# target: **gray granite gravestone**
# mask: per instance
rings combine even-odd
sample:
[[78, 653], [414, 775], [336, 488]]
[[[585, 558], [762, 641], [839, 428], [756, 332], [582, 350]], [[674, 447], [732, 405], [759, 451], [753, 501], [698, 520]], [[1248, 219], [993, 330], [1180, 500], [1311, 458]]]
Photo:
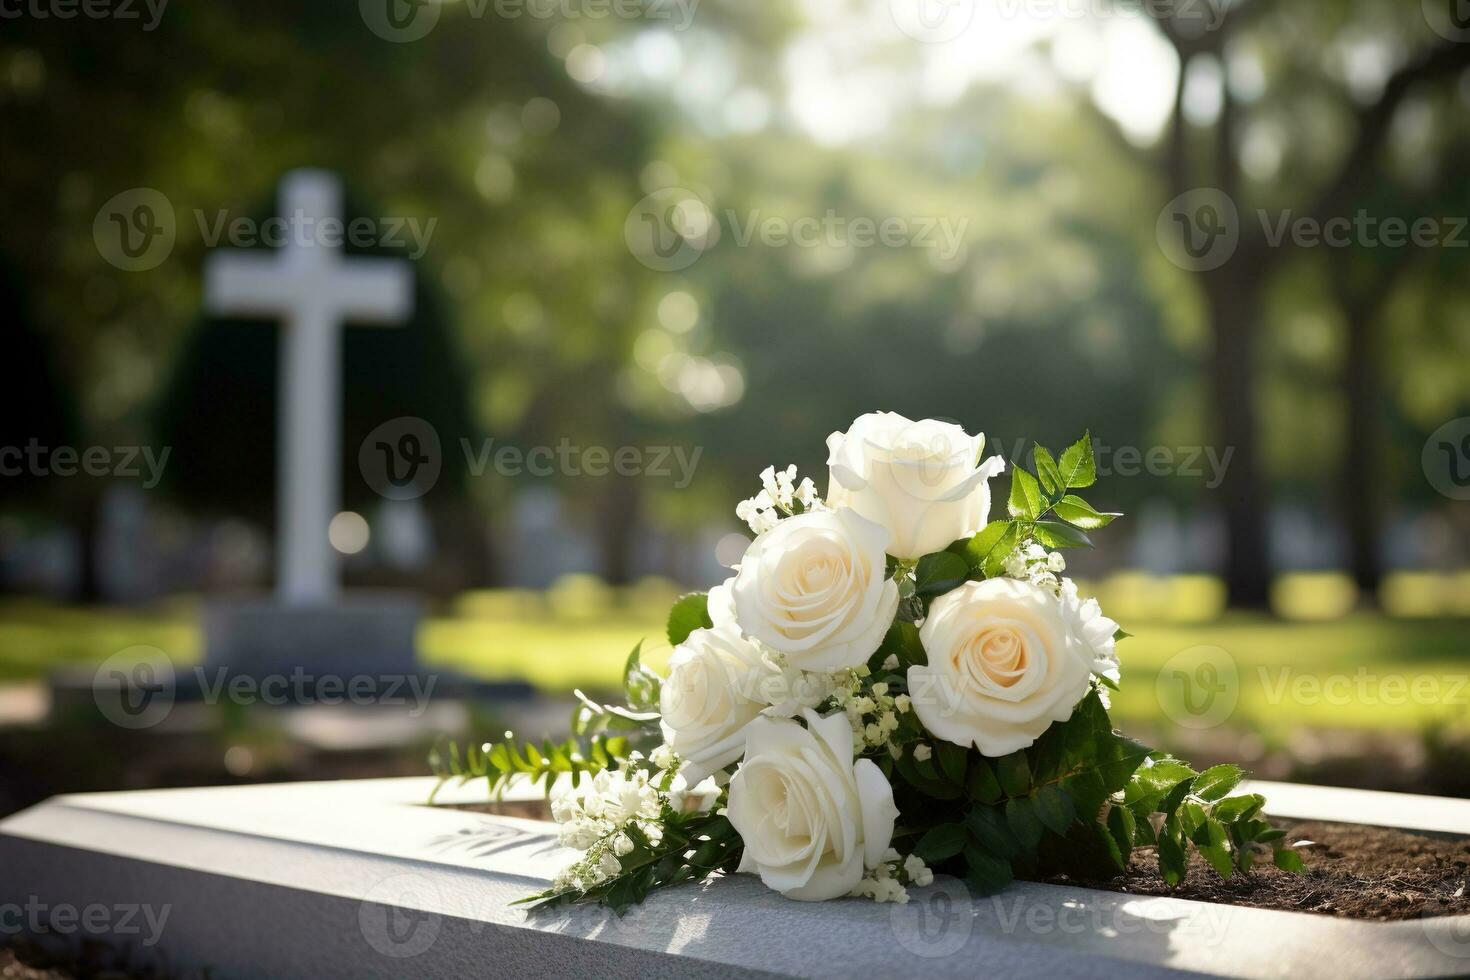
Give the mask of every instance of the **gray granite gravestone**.
[[[811, 904], [784, 900], [747, 875], [662, 891], [621, 918], [595, 906], [529, 914], [509, 903], [542, 887], [567, 857], [548, 824], [425, 804], [431, 779], [399, 779], [59, 797], [0, 822], [1, 911], [54, 942], [101, 940], [127, 946], [142, 965], [152, 957], [178, 975], [301, 977], [620, 976], [635, 977], [1006, 977], [1067, 978], [1216, 976], [1370, 978], [1460, 976], [1470, 973], [1470, 916], [1378, 923], [1022, 882], [991, 898], [973, 899], [957, 881], [940, 879], [902, 906], [853, 899]], [[1470, 834], [1470, 801], [1259, 783], [1278, 816], [1387, 824], [1441, 833]], [[441, 803], [484, 800], [483, 785], [445, 793]]]

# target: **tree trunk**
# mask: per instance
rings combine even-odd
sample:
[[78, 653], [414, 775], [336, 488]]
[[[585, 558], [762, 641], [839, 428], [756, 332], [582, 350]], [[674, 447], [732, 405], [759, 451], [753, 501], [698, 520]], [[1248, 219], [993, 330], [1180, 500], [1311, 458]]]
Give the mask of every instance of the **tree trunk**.
[[1349, 541], [1350, 570], [1359, 591], [1360, 603], [1375, 605], [1383, 571], [1378, 548], [1381, 527], [1377, 485], [1376, 415], [1379, 402], [1374, 360], [1373, 325], [1376, 306], [1344, 291], [1341, 296], [1347, 331], [1344, 376], [1344, 393], [1346, 397], [1346, 443], [1340, 482]]
[[1268, 546], [1268, 513], [1257, 441], [1256, 380], [1254, 369], [1254, 335], [1259, 313], [1259, 288], [1253, 276], [1227, 265], [1208, 278], [1209, 317], [1215, 345], [1211, 368], [1215, 431], [1221, 453], [1231, 453], [1221, 484], [1227, 533], [1225, 579], [1230, 607], [1263, 610], [1269, 607], [1270, 569]]
[[76, 601], [87, 604], [97, 603], [102, 600], [100, 553], [102, 495], [89, 480], [77, 499], [75, 513], [75, 526], [78, 550], [78, 571], [74, 596]]
[[638, 522], [641, 499], [638, 477], [612, 476], [607, 478], [605, 490], [598, 498], [597, 515], [597, 530], [604, 580], [611, 585], [625, 585], [631, 581], [634, 537]]

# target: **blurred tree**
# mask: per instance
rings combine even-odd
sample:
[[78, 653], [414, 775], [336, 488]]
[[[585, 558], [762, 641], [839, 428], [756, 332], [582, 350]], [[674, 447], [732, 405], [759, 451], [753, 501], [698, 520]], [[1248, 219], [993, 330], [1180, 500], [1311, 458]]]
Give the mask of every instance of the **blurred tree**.
[[55, 368], [53, 356], [38, 328], [25, 293], [15, 276], [0, 264], [0, 309], [6, 310], [9, 324], [5, 337], [5, 360], [11, 376], [0, 389], [0, 486], [0, 506], [12, 516], [46, 512], [73, 517], [83, 536], [78, 592], [84, 598], [94, 597], [96, 592], [95, 541], [84, 533], [96, 527], [90, 516], [92, 508], [91, 478], [80, 472], [58, 487], [58, 477], [44, 475], [31, 465], [26, 454], [31, 447], [48, 452], [60, 447], [79, 447], [75, 393]]
[[[32, 288], [37, 320], [75, 389], [84, 392], [81, 419], [93, 441], [145, 436], [150, 397], [198, 307], [198, 277], [209, 229], [221, 208], [237, 218], [244, 204], [270, 193], [283, 170], [302, 165], [330, 167], [391, 214], [438, 220], [428, 256], [445, 292], [456, 346], [464, 351], [475, 428], [506, 440], [571, 438], [580, 444], [618, 445], [632, 424], [613, 383], [647, 303], [652, 277], [622, 246], [622, 220], [642, 193], [637, 178], [645, 159], [646, 123], [627, 103], [607, 100], [570, 75], [566, 32], [541, 17], [500, 18], [494, 6], [444, 5], [435, 29], [422, 39], [397, 44], [373, 33], [354, 0], [303, 5], [273, 0], [243, 8], [169, 7], [154, 29], [94, 18], [8, 20], [0, 46], [0, 105], [9, 138], [0, 142], [0, 203], [7, 214], [0, 250]], [[170, 203], [178, 239], [166, 260], [152, 270], [131, 273], [107, 264], [93, 240], [93, 218], [112, 195], [140, 186], [160, 191]], [[490, 474], [469, 488], [480, 506], [494, 509], [506, 500], [515, 483]], [[601, 506], [605, 496], [584, 480], [560, 484], [575, 502]]]
[[[1294, 215], [1318, 223], [1349, 214], [1381, 171], [1384, 150], [1403, 103], [1425, 86], [1450, 82], [1470, 64], [1470, 46], [1432, 36], [1418, 9], [1393, 11], [1361, 1], [1287, 5], [1269, 0], [1241, 0], [1224, 6], [1218, 27], [1181, 5], [1144, 5], [1175, 54], [1180, 67], [1169, 125], [1155, 161], [1167, 200], [1199, 188], [1216, 188], [1228, 196], [1243, 217], [1255, 202], [1309, 202]], [[1217, 437], [1235, 453], [1224, 484], [1229, 547], [1226, 576], [1230, 601], [1237, 606], [1266, 607], [1271, 576], [1267, 550], [1266, 482], [1259, 449], [1258, 332], [1265, 288], [1281, 266], [1278, 249], [1292, 246], [1269, 242], [1265, 226], [1241, 219], [1238, 246], [1229, 262], [1196, 273], [1213, 339], [1212, 384]], [[1291, 121], [1339, 125], [1343, 137], [1324, 141], [1294, 140], [1281, 148], [1284, 158], [1276, 172], [1248, 174], [1243, 166], [1243, 132]], [[1218, 106], [1207, 121], [1189, 119], [1186, 102], [1190, 85], [1211, 77]], [[1363, 43], [1398, 62], [1376, 87], [1365, 72]], [[1265, 90], [1242, 99], [1244, 71], [1260, 78]], [[1373, 303], [1372, 295], [1350, 299], [1357, 317]], [[1304, 51], [1303, 37], [1320, 39]]]

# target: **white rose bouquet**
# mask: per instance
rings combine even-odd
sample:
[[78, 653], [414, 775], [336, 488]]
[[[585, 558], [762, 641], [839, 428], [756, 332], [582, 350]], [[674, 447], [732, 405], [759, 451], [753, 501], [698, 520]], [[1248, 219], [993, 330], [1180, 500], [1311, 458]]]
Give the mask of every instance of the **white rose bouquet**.
[[1222, 877], [1246, 872], [1258, 858], [1298, 871], [1301, 859], [1261, 815], [1260, 795], [1230, 795], [1245, 774], [1232, 764], [1201, 772], [1114, 731], [1106, 707], [1120, 676], [1115, 645], [1127, 635], [1066, 577], [1062, 549], [1092, 546], [1088, 535], [1120, 515], [1098, 511], [1076, 494], [1095, 483], [1094, 453], [1087, 435], [1057, 457], [1036, 445], [1032, 471], [1013, 465], [1006, 514], [992, 521], [989, 481], [1007, 468], [999, 457], [984, 459], [984, 439], [951, 424], [883, 413], [866, 415], [830, 438], [826, 498], [792, 467], [762, 473], [763, 490], [735, 509], [756, 535], [732, 577], [709, 593], [684, 596], [671, 611], [666, 632], [674, 648], [666, 678], [644, 667], [636, 647], [623, 670], [626, 705], [604, 705], [580, 694], [568, 742], [518, 746], [508, 741], [434, 755], [440, 780], [485, 778], [495, 793], [517, 778], [545, 781], [564, 843], [584, 853], [530, 904], [599, 900], [621, 912], [655, 888], [704, 879], [714, 873], [751, 872], [790, 899], [820, 900], [852, 895], [905, 902], [907, 885], [927, 885], [937, 870], [961, 877], [979, 894], [994, 893], [1018, 876], [1112, 877], [1125, 871], [1134, 848], [1156, 847], [1161, 874], [1171, 885], [1183, 880], [1191, 847]]

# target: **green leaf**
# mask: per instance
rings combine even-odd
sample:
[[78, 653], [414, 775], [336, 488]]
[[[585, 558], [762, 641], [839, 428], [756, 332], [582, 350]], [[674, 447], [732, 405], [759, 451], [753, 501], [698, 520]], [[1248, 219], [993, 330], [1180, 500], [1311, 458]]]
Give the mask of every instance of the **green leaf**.
[[1275, 851], [1273, 855], [1273, 862], [1277, 868], [1290, 873], [1301, 873], [1304, 869], [1304, 864], [1299, 852], [1284, 848]]
[[994, 804], [1003, 798], [1003, 790], [991, 766], [984, 758], [970, 759], [967, 777], [967, 789], [971, 798], [984, 804]]
[[979, 806], [972, 809], [966, 818], [966, 825], [971, 834], [980, 847], [990, 854], [1008, 859], [1019, 852], [1019, 846], [1011, 832], [999, 808], [984, 806]]
[[1031, 785], [1031, 774], [1024, 751], [1016, 751], [1001, 757], [996, 762], [999, 781], [1007, 797], [1021, 797], [1027, 794]]
[[1068, 489], [1080, 489], [1092, 485], [1096, 479], [1094, 452], [1088, 432], [1078, 441], [1064, 451], [1060, 460], [1059, 467], [1064, 483]]
[[1157, 811], [1165, 798], [1182, 782], [1187, 782], [1195, 777], [1195, 771], [1185, 764], [1172, 759], [1160, 759], [1137, 769], [1125, 790], [1125, 802], [1139, 815]]
[[1181, 805], [1190, 793], [1192, 780], [1184, 780], [1177, 784], [1164, 798], [1157, 809], [1167, 814], [1173, 814]]
[[1109, 809], [1107, 820], [1107, 828], [1116, 842], [1125, 861], [1130, 854], [1137, 836], [1137, 823], [1131, 811], [1126, 806], [1114, 806]]
[[1093, 547], [1091, 539], [1082, 531], [1067, 524], [1057, 521], [1040, 521], [1035, 525], [1033, 530], [1038, 541], [1051, 548], [1066, 548]]
[[1046, 785], [1037, 790], [1034, 799], [1034, 807], [1037, 815], [1046, 827], [1059, 835], [1065, 835], [1069, 825], [1075, 817], [1074, 803], [1070, 795], [1055, 785]]
[[1224, 764], [1207, 769], [1195, 779], [1192, 790], [1193, 794], [1205, 800], [1213, 802], [1225, 797], [1237, 786], [1246, 774], [1238, 765]]
[[962, 789], [940, 778], [932, 763], [918, 763], [913, 758], [911, 752], [906, 751], [894, 761], [895, 769], [904, 780], [924, 795], [939, 800], [950, 800], [959, 798], [964, 794]]
[[1008, 504], [1008, 512], [1014, 518], [1029, 520], [1034, 520], [1042, 514], [1043, 504], [1040, 486], [1034, 476], [1017, 464], [1013, 464], [1011, 488]]
[[923, 556], [918, 562], [916, 570], [916, 591], [920, 596], [931, 597], [950, 591], [964, 582], [969, 574], [970, 568], [965, 558], [951, 552], [943, 551]]
[[987, 578], [1001, 577], [1005, 570], [1006, 562], [1021, 540], [1021, 526], [1011, 522], [1006, 528], [1004, 533], [986, 555], [980, 573]]
[[968, 749], [953, 743], [937, 739], [934, 752], [939, 762], [939, 769], [949, 780], [958, 785], [965, 786]]
[[1054, 498], [1058, 494], [1066, 489], [1065, 482], [1051, 453], [1043, 446], [1036, 444], [1033, 451], [1034, 462], [1041, 482], [1048, 495]]
[[629, 707], [635, 710], [644, 711], [656, 709], [660, 701], [662, 678], [641, 666], [641, 640], [633, 649], [626, 661], [623, 674], [623, 688]]
[[1010, 799], [1005, 806], [1006, 823], [1012, 834], [1026, 853], [1034, 852], [1042, 837], [1044, 828], [1032, 800], [1026, 797]]
[[1115, 629], [1114, 638], [1115, 642], [1129, 638], [1133, 635], [1120, 627], [1116, 631]]
[[1245, 794], [1226, 798], [1216, 803], [1212, 810], [1212, 815], [1223, 822], [1230, 823], [1251, 818], [1265, 803], [1264, 797], [1258, 794]]
[[968, 869], [965, 879], [968, 886], [979, 896], [993, 895], [1005, 889], [1013, 881], [1013, 872], [1009, 863], [972, 846], [965, 849], [965, 856]]
[[1172, 887], [1178, 885], [1184, 878], [1187, 870], [1186, 855], [1181, 843], [1167, 826], [1158, 839], [1158, 855], [1160, 870], [1165, 882]]
[[968, 838], [965, 826], [959, 823], [946, 823], [932, 828], [923, 835], [914, 847], [913, 852], [928, 864], [933, 864], [959, 854], [964, 848]]
[[1206, 820], [1206, 812], [1202, 805], [1190, 799], [1187, 799], [1178, 806], [1177, 815], [1181, 831], [1186, 837], [1190, 837]]
[[970, 538], [952, 545], [950, 550], [957, 550], [968, 563], [971, 577], [996, 577], [1004, 571], [1005, 561], [1014, 550], [1019, 540], [1020, 529], [1017, 525], [1008, 520], [997, 520], [991, 522], [982, 530]]
[[1077, 527], [1087, 530], [1094, 530], [1106, 526], [1122, 514], [1118, 513], [1099, 512], [1084, 500], [1076, 495], [1068, 494], [1053, 506], [1053, 510], [1057, 517]]
[[1227, 846], [1228, 837], [1224, 827], [1216, 820], [1207, 817], [1192, 836], [1196, 849], [1223, 879], [1230, 878], [1235, 869], [1231, 854]]
[[878, 649], [869, 660], [870, 670], [877, 672], [891, 654], [897, 659], [899, 672], [904, 672], [908, 666], [926, 664], [927, 660], [920, 639], [918, 627], [913, 623], [903, 620], [896, 620], [888, 630]]
[[702, 628], [711, 628], [713, 624], [708, 613], [708, 595], [704, 593], [693, 593], [681, 597], [671, 608], [667, 624], [667, 633], [670, 644], [676, 646], [684, 642], [693, 631]]

